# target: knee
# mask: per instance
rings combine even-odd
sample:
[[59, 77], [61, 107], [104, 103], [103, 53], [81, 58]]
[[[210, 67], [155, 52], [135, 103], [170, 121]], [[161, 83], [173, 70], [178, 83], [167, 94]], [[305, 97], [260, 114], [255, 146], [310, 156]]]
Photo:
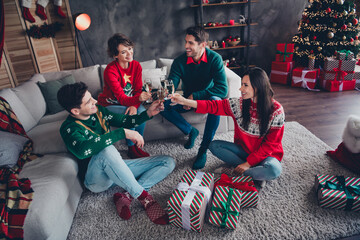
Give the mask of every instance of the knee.
[[268, 175], [271, 181], [272, 180], [277, 178], [281, 175], [282, 169], [281, 163], [278, 160], [274, 159], [274, 161], [267, 165]]
[[122, 160], [122, 158], [120, 154], [116, 148], [112, 145], [110, 145], [102, 150], [99, 154], [103, 155], [101, 159], [105, 162], [103, 163], [107, 163], [118, 162], [120, 160]]
[[220, 141], [216, 140], [212, 141], [209, 145], [209, 149], [212, 153], [217, 151], [220, 147]]
[[169, 170], [169, 173], [171, 173], [174, 169], [176, 165], [175, 161], [171, 156], [164, 155], [160, 157], [163, 157], [164, 160], [163, 161], [164, 166]]

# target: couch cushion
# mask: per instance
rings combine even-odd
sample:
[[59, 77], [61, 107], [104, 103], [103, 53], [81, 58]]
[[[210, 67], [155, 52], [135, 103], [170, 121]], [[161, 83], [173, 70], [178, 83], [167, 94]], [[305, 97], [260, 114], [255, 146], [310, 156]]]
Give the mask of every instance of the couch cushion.
[[65, 120], [69, 114], [70, 113], [65, 110], [64, 110], [55, 114], [47, 115], [46, 114], [43, 118], [42, 117], [38, 123], [39, 125], [42, 124], [54, 122], [59, 121], [65, 121]]
[[33, 152], [37, 153], [42, 154], [56, 153], [67, 152], [67, 149], [61, 137], [60, 132], [60, 127], [64, 120], [53, 122], [38, 125], [32, 129], [28, 132], [28, 136], [33, 140]]
[[12, 89], [28, 110], [31, 114], [37, 123], [44, 115], [46, 110], [46, 103], [44, 98], [39, 88], [36, 83], [39, 82], [45, 82], [45, 80], [43, 76], [39, 74], [35, 74], [29, 80], [22, 84]]
[[57, 93], [62, 86], [75, 83], [75, 79], [72, 75], [68, 75], [68, 76], [55, 80], [42, 83], [40, 82], [37, 83], [45, 99], [47, 111], [48, 114], [55, 114], [65, 109], [59, 104], [59, 103], [57, 99]]
[[166, 67], [151, 69], [143, 69], [142, 72], [142, 78], [144, 83], [146, 79], [150, 79], [152, 83], [152, 87], [153, 89], [157, 89], [161, 87], [160, 79], [163, 78], [165, 79], [166, 77], [166, 72], [167, 67], [165, 66]]
[[[7, 89], [0, 90], [0, 96], [4, 98], [10, 105], [12, 109], [21, 123], [25, 131], [27, 132], [37, 124], [37, 122], [27, 109], [25, 105], [23, 103], [18, 97], [11, 89], [7, 88]], [[39, 89], [40, 95], [41, 93]]]
[[230, 69], [226, 67], [225, 66], [225, 71], [227, 79], [228, 87], [228, 93], [227, 98], [239, 98], [241, 95], [240, 89], [241, 85], [241, 77], [240, 77], [234, 72]]
[[0, 131], [0, 166], [3, 167], [3, 166], [11, 168], [12, 167], [17, 163], [20, 152], [22, 151], [25, 144], [29, 139], [20, 135], [3, 131]]
[[93, 66], [87, 67], [79, 69], [71, 70], [56, 72], [43, 73], [42, 75], [43, 75], [46, 81], [50, 81], [54, 80], [59, 79], [68, 75], [72, 74], [76, 82], [80, 82], [81, 81], [85, 83], [86, 83], [89, 88], [89, 92], [91, 93], [93, 97], [97, 97], [98, 93], [102, 90], [102, 86], [101, 85], [99, 65], [95, 65]]
[[174, 59], [163, 58], [159, 58], [158, 61], [158, 67], [162, 67], [166, 66], [167, 68], [166, 76], [167, 78], [170, 72], [172, 63], [173, 63]]
[[[68, 154], [61, 154], [57, 155], [46, 155], [24, 165], [23, 169], [18, 177], [23, 178], [29, 178], [31, 182], [31, 186], [34, 191], [34, 196], [25, 220], [24, 229], [25, 239], [66, 239], [57, 237], [52, 234], [59, 228], [62, 221], [59, 222], [59, 218], [68, 207], [70, 195], [76, 196], [76, 203], [79, 201], [82, 191], [82, 190], [79, 186], [79, 182], [77, 176], [78, 170], [78, 166], [75, 160]], [[72, 204], [76, 207], [73, 209], [72, 214], [67, 214], [69, 215], [66, 220], [71, 223], [76, 209], [77, 204]]]
[[156, 67], [156, 60], [154, 59], [155, 60], [151, 60], [140, 62], [140, 64], [143, 69], [155, 69]]

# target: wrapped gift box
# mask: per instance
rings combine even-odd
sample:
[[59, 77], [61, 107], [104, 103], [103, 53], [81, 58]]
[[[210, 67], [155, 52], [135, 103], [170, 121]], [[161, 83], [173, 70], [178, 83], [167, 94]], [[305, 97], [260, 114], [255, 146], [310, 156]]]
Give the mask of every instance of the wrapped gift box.
[[280, 43], [278, 43], [276, 49], [276, 61], [281, 62], [292, 62], [294, 49], [294, 44]]
[[[354, 72], [356, 61], [355, 59], [348, 60], [344, 60], [344, 61], [328, 57], [328, 58], [325, 59], [324, 66], [324, 71], [322, 76], [321, 77], [325, 80], [353, 80], [354, 76]], [[346, 74], [342, 79], [341, 75], [343, 74], [346, 73]]]
[[356, 65], [355, 67], [354, 78], [355, 82], [356, 80], [356, 86], [354, 86], [358, 89], [360, 89], [360, 66], [358, 65]]
[[229, 187], [221, 186], [217, 186], [214, 191], [212, 205], [209, 218], [209, 222], [214, 225], [230, 229], [236, 229], [236, 227], [240, 210], [241, 197], [242, 193], [240, 190]]
[[315, 69], [311, 70], [299, 67], [297, 68], [295, 68], [292, 73], [292, 77], [291, 86], [294, 87], [299, 87], [306, 88], [310, 90], [312, 90], [315, 88], [317, 80], [318, 74], [318, 69]]
[[293, 65], [293, 62], [279, 62], [273, 61], [272, 64], [270, 79], [271, 82], [274, 83], [289, 84], [291, 77], [291, 73]]
[[336, 55], [337, 59], [342, 60], [350, 60], [354, 58], [354, 53], [348, 50], [340, 50], [342, 51], [337, 51]]
[[320, 83], [322, 88], [328, 91], [333, 92], [345, 91], [350, 90], [354, 90], [355, 88], [356, 81], [354, 80], [339, 81], [335, 80], [326, 80], [320, 79]]
[[348, 177], [328, 175], [316, 175], [315, 180], [315, 187], [317, 190], [318, 199], [320, 207], [354, 211], [360, 211], [360, 178]]
[[168, 207], [169, 221], [171, 225], [189, 230], [200, 232], [202, 231], [206, 209], [210, 199], [214, 183], [214, 175], [210, 173], [206, 173], [192, 170], [187, 170], [182, 177], [180, 182], [168, 201]]
[[254, 188], [254, 183], [252, 177], [248, 176], [244, 176], [234, 177], [231, 178], [225, 174], [222, 174], [220, 179], [219, 177], [215, 183], [215, 187], [220, 186], [226, 186], [237, 189], [241, 191], [241, 208], [252, 207], [256, 207], [258, 203], [258, 193], [255, 187]]

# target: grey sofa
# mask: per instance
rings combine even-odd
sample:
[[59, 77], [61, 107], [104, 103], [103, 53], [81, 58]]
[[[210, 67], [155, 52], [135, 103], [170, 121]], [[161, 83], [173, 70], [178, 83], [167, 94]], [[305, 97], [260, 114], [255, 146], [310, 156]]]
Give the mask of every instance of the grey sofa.
[[[26, 164], [19, 176], [30, 178], [35, 194], [24, 224], [24, 239], [66, 239], [69, 231], [83, 190], [77, 177], [78, 169], [76, 161], [72, 155], [68, 153], [59, 133], [60, 126], [68, 114], [65, 110], [52, 115], [46, 114], [46, 102], [37, 84], [38, 81], [43, 82], [51, 81], [72, 74], [76, 81], [83, 81], [89, 86], [89, 90], [95, 98], [102, 89], [102, 77], [105, 65], [97, 65], [75, 70], [36, 74], [28, 81], [15, 88], [1, 90], [0, 95], [7, 100], [23, 125], [28, 135], [34, 142], [34, 152], [44, 154], [44, 156]], [[170, 138], [184, 135], [176, 128], [159, 115], [147, 122], [144, 135], [145, 140]], [[241, 80], [231, 69], [226, 69], [227, 77], [230, 91], [228, 97], [238, 97]], [[168, 75], [172, 59], [159, 59], [158, 62], [152, 60], [140, 63], [144, 70], [143, 76], [152, 72], [144, 69], [155, 69], [157, 63], [158, 67], [166, 67]], [[206, 115], [197, 114], [193, 112], [188, 112], [183, 115], [190, 123], [202, 132], [205, 124]], [[230, 126], [227, 118], [222, 116], [218, 132], [227, 132]]]

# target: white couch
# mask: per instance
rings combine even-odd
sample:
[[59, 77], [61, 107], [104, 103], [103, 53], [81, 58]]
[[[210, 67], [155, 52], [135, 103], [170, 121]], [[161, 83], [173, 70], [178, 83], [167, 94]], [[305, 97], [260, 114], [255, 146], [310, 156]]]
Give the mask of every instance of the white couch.
[[[92, 95], [96, 97], [102, 88], [102, 77], [105, 65], [97, 65], [75, 70], [36, 74], [28, 81], [15, 88], [1, 90], [0, 95], [7, 100], [24, 127], [28, 135], [34, 141], [34, 152], [44, 154], [44, 156], [26, 164], [19, 176], [30, 178], [35, 194], [24, 224], [24, 239], [66, 239], [69, 231], [83, 190], [77, 177], [78, 169], [76, 161], [72, 155], [68, 153], [59, 133], [60, 126], [68, 114], [65, 110], [52, 115], [46, 115], [46, 103], [41, 91], [36, 83], [55, 80], [72, 74], [77, 82], [82, 81], [87, 84]], [[169, 138], [183, 135], [177, 128], [159, 115], [147, 122], [144, 135], [145, 140]], [[229, 87], [229, 97], [238, 97], [241, 79], [231, 69], [226, 69], [226, 73]], [[206, 115], [189, 112], [183, 115], [188, 121], [202, 133], [205, 125]], [[141, 62], [145, 74], [152, 74], [155, 70], [145, 70], [156, 68], [156, 60]], [[217, 132], [225, 132], [229, 130], [229, 123], [227, 117], [221, 117], [221, 121]], [[166, 66], [168, 75], [172, 59], [158, 59], [158, 67]]]

